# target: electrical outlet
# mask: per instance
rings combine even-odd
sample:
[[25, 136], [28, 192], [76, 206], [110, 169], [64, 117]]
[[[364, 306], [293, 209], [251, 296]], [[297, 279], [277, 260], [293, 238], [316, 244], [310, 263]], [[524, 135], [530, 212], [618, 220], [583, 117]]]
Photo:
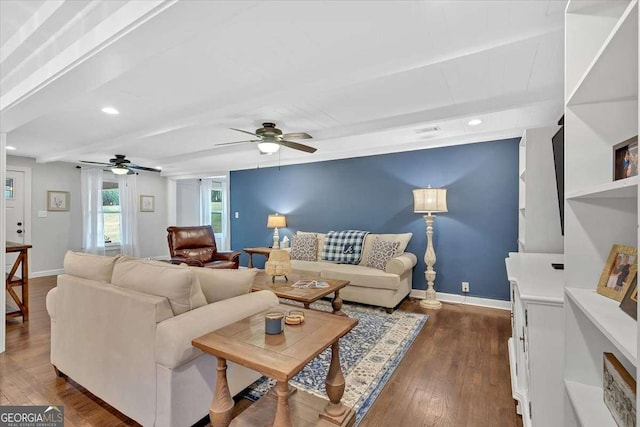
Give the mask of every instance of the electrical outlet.
[[235, 219], [238, 219], [239, 217], [239, 212], [236, 211], [235, 214]]
[[462, 292], [464, 293], [468, 293], [470, 291], [469, 282], [462, 282]]

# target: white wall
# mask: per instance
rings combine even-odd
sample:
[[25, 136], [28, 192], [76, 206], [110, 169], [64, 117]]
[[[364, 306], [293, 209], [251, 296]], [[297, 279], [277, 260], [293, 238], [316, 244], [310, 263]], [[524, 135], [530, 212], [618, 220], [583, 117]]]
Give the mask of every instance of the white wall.
[[[68, 250], [81, 251], [82, 231], [80, 180], [80, 170], [73, 164], [61, 162], [41, 164], [30, 158], [14, 156], [7, 156], [7, 165], [31, 167], [32, 171], [32, 182], [31, 243], [33, 247], [30, 252], [30, 268], [32, 277], [46, 275], [59, 274], [63, 266], [64, 253]], [[138, 212], [140, 253], [141, 257], [169, 256], [166, 240], [167, 214], [167, 204], [165, 200], [167, 193], [167, 180], [156, 173], [141, 171], [138, 176], [137, 185], [140, 194], [155, 196], [155, 212]], [[38, 209], [46, 211], [46, 199], [48, 190], [70, 191], [70, 210], [66, 212], [47, 212], [47, 218], [37, 218]]]
[[177, 226], [196, 226], [200, 224], [199, 201], [199, 188], [198, 179], [187, 179], [183, 180], [178, 180], [176, 184], [176, 191], [177, 207], [176, 216]]

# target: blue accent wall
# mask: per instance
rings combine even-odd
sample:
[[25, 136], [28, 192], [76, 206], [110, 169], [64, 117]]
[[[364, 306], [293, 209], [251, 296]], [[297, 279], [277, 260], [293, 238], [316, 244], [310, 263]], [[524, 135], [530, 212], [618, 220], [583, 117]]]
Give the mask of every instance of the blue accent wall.
[[[287, 228], [279, 230], [281, 240], [286, 234], [290, 238], [298, 230], [324, 232], [331, 230], [356, 229], [379, 233], [414, 233], [406, 251], [416, 254], [418, 262], [413, 275], [413, 288], [426, 289], [424, 254], [426, 249], [426, 230], [423, 215], [413, 213], [412, 189], [427, 186], [447, 188], [448, 213], [438, 213], [434, 226], [434, 243], [437, 255], [435, 288], [440, 292], [461, 294], [461, 281], [470, 281], [470, 296], [509, 300], [509, 289], [504, 260], [509, 251], [517, 251], [518, 191], [518, 139], [504, 140], [305, 164], [237, 171], [232, 171], [230, 177], [231, 241], [233, 249], [271, 245], [273, 230], [265, 228], [268, 214], [276, 212], [287, 216]], [[263, 267], [264, 257], [254, 254], [254, 265]], [[240, 265], [247, 265], [247, 255], [243, 253]]]

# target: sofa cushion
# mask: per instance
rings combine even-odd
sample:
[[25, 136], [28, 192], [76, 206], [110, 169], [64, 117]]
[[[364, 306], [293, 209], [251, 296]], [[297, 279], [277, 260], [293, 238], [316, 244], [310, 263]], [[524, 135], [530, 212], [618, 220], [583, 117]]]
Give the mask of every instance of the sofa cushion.
[[395, 256], [399, 243], [400, 242], [384, 240], [376, 238], [373, 243], [372, 249], [368, 254], [365, 266], [381, 270], [385, 270], [388, 261]]
[[66, 274], [103, 283], [110, 283], [116, 257], [103, 256], [79, 252], [67, 251], [64, 260], [64, 269]]
[[126, 256], [116, 258], [111, 283], [116, 286], [132, 289], [144, 293], [168, 298], [175, 316], [207, 304], [205, 298], [200, 287], [198, 279], [189, 268], [173, 265], [165, 262], [145, 260]]
[[197, 276], [201, 288], [207, 303], [211, 303], [227, 299], [244, 294], [246, 294], [250, 292], [257, 269], [242, 269], [238, 270], [232, 269], [212, 269], [200, 267], [188, 267]]
[[359, 265], [365, 265], [374, 242], [377, 237], [382, 240], [391, 241], [395, 241], [400, 242], [395, 255], [399, 255], [405, 252], [407, 246], [412, 236], [412, 233], [401, 233], [399, 234], [370, 234], [366, 237], [364, 246], [363, 250], [362, 259]]
[[293, 273], [302, 274], [308, 273], [313, 274], [319, 275], [322, 270], [328, 266], [334, 265], [333, 263], [325, 262], [295, 260], [291, 260], [291, 264]]
[[327, 279], [350, 280], [349, 286], [358, 286], [372, 288], [397, 290], [400, 285], [400, 276], [394, 274], [390, 274], [374, 268], [357, 265], [318, 263], [326, 266], [321, 272], [321, 277]]
[[291, 252], [291, 259], [295, 260], [310, 261], [316, 261], [317, 257], [317, 239], [315, 234], [299, 234], [292, 237]]

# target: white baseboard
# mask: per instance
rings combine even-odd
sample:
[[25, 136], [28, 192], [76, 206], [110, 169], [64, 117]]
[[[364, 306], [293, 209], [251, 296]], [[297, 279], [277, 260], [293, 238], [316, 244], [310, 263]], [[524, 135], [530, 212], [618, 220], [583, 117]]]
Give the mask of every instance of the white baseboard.
[[[443, 302], [462, 304], [494, 308], [504, 310], [511, 310], [511, 305], [510, 301], [506, 301], [486, 298], [465, 296], [463, 295], [446, 293], [436, 292], [437, 299]], [[426, 299], [426, 290], [412, 289], [410, 295], [411, 298]]]
[[36, 278], [48, 276], [56, 276], [64, 273], [64, 268], [59, 269], [47, 270], [36, 272], [31, 272], [29, 276], [29, 278]]

